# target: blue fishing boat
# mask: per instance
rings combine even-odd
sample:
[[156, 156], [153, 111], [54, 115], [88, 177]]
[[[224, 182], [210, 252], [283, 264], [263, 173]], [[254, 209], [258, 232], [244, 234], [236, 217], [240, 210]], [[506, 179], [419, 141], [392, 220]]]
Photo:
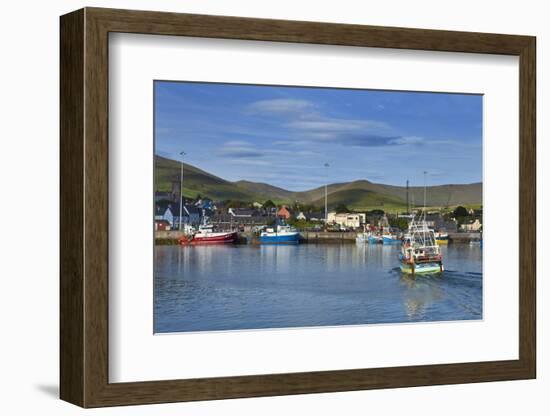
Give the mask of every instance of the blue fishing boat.
[[372, 234], [369, 234], [368, 237], [368, 243], [371, 244], [381, 244], [383, 243], [383, 239], [381, 236]]
[[383, 230], [381, 238], [382, 238], [382, 244], [387, 245], [401, 244], [402, 240], [400, 234], [401, 234], [400, 230], [395, 229], [390, 227], [384, 227]]
[[397, 235], [393, 234], [384, 234], [382, 237], [382, 243], [385, 245], [401, 244], [403, 242], [402, 241]]
[[259, 239], [260, 243], [265, 244], [298, 244], [299, 242], [300, 233], [297, 230], [283, 222], [278, 223], [272, 227], [265, 228], [260, 234]]

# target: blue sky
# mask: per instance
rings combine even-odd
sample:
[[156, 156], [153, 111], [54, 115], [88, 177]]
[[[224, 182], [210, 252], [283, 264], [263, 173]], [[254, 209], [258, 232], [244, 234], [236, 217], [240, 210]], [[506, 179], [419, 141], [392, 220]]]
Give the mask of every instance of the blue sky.
[[228, 180], [247, 180], [267, 183], [294, 191], [305, 190], [320, 186], [327, 182], [327, 174], [331, 183], [365, 179], [379, 183], [403, 185], [408, 178], [412, 185], [423, 185], [423, 171], [427, 171], [427, 185], [478, 182], [482, 181], [482, 95], [476, 95], [270, 86], [155, 81], [155, 152], [159, 155], [179, 160], [179, 151], [186, 151], [185, 162]]

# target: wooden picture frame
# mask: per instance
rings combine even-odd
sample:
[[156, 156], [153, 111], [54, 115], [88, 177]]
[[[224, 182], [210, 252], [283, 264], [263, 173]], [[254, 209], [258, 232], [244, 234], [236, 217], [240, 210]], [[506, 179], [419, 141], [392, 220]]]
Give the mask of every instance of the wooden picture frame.
[[[536, 372], [536, 244], [535, 55], [535, 37], [524, 36], [336, 24], [92, 8], [86, 8], [61, 16], [61, 76], [60, 107], [61, 152], [60, 335], [60, 395], [62, 399], [83, 407], [92, 407], [344, 391], [536, 378]], [[109, 383], [108, 374], [108, 171], [108, 35], [112, 32], [355, 46], [510, 55], [519, 56], [520, 187], [519, 348], [519, 359], [515, 360], [348, 370], [124, 383]]]

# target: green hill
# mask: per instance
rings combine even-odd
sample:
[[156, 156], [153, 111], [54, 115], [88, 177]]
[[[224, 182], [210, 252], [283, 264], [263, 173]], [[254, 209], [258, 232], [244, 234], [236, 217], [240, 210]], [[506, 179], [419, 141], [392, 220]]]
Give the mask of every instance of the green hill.
[[[341, 204], [346, 205], [348, 208], [356, 210], [365, 210], [380, 209], [387, 210], [402, 209], [406, 207], [406, 203], [400, 198], [389, 196], [368, 190], [362, 189], [345, 189], [330, 193], [328, 196], [327, 201], [329, 209], [332, 209]], [[312, 204], [318, 206], [324, 206], [324, 195], [322, 198], [312, 201]]]
[[[430, 186], [426, 188], [426, 205], [431, 206], [479, 205], [482, 203], [482, 183], [469, 184]], [[399, 200], [405, 204], [406, 202], [406, 188], [397, 186], [373, 183], [367, 180], [358, 180], [353, 182], [333, 184], [328, 186], [328, 195], [338, 192], [349, 190], [360, 190], [369, 191]], [[324, 197], [324, 187], [320, 187], [309, 191], [297, 193], [296, 199], [306, 202], [313, 202]], [[409, 200], [411, 205], [419, 206], [423, 204], [424, 192], [424, 187], [409, 187]]]
[[[250, 201], [254, 200], [254, 195], [243, 188], [241, 188], [233, 182], [227, 181], [188, 164], [184, 163], [184, 184], [183, 193], [188, 197], [194, 197], [199, 194], [205, 196], [218, 200], [234, 199], [246, 201]], [[180, 162], [158, 156], [155, 156], [155, 189], [158, 191], [171, 191], [173, 182], [179, 183], [180, 179]]]
[[[248, 202], [263, 202], [270, 199], [279, 204], [299, 202], [315, 205], [319, 207], [324, 206], [324, 198], [325, 188], [321, 187], [301, 192], [294, 192], [267, 184], [243, 180], [235, 182], [228, 181], [188, 164], [184, 164], [184, 194], [188, 197], [195, 197], [199, 194], [217, 200], [226, 200], [230, 199]], [[365, 180], [357, 180], [350, 182], [329, 184], [327, 188], [329, 206], [333, 207], [339, 204], [346, 204], [349, 208], [360, 209], [371, 209], [375, 208], [390, 209], [403, 209], [406, 204], [406, 187], [378, 184]], [[428, 206], [482, 205], [482, 183], [468, 184], [431, 186], [426, 189], [426, 202]], [[159, 191], [171, 191], [173, 182], [179, 183], [180, 177], [180, 162], [155, 155], [155, 189]], [[409, 192], [409, 200], [412, 205], [419, 206], [423, 204], [424, 187], [410, 187]]]
[[[233, 183], [241, 189], [253, 195], [259, 195], [270, 196], [267, 199], [282, 201], [292, 201], [294, 197], [295, 193], [284, 189], [267, 184], [263, 183], [259, 183], [248, 181], [243, 180]], [[263, 199], [261, 202], [265, 202]]]

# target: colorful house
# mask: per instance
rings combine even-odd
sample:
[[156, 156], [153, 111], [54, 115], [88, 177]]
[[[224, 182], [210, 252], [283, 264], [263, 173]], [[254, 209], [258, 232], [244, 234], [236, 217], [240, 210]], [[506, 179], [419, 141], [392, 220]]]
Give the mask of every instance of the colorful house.
[[171, 230], [171, 226], [169, 222], [168, 221], [163, 219], [159, 220], [156, 219], [155, 222], [155, 231], [167, 231]]
[[[194, 206], [185, 204], [182, 208], [182, 213], [181, 224], [199, 225], [201, 221], [201, 210]], [[168, 221], [173, 229], [179, 228], [180, 220], [179, 216], [180, 214], [180, 208], [179, 204], [172, 204], [167, 207], [161, 219]]]
[[292, 216], [291, 212], [286, 206], [282, 206], [277, 212], [277, 217], [287, 220]]

